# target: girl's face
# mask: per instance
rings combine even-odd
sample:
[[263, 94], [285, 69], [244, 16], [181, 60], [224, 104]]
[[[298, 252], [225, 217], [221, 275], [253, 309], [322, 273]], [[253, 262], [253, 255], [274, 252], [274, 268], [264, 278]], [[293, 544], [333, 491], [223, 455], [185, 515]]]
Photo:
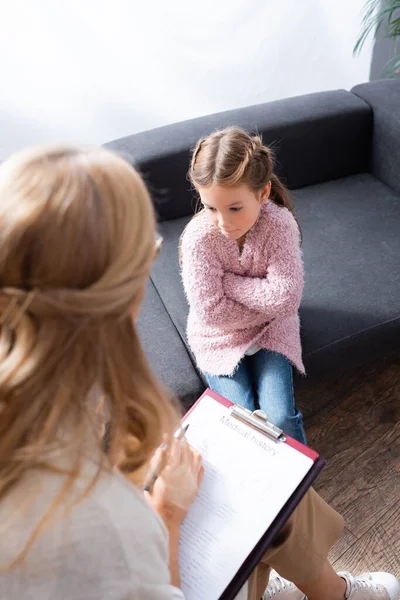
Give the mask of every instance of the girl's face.
[[228, 239], [236, 241], [245, 236], [257, 221], [262, 204], [266, 202], [270, 193], [271, 184], [269, 182], [265, 188], [259, 192], [255, 192], [244, 184], [232, 187], [222, 186], [213, 186], [201, 188], [198, 191], [203, 205], [210, 220]]

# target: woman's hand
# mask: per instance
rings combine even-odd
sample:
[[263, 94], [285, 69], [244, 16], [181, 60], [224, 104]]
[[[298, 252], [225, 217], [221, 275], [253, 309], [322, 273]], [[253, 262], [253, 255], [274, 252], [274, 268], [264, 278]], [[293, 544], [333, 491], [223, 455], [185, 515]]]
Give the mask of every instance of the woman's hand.
[[[197, 494], [204, 471], [201, 456], [184, 440], [173, 438], [167, 455], [165, 459], [165, 465], [155, 483], [151, 493], [146, 493], [147, 498], [153, 507], [163, 519], [168, 528], [180, 526]], [[160, 448], [154, 455], [152, 462], [157, 463], [160, 459]]]
[[[145, 492], [147, 498], [154, 509], [162, 518], [169, 532], [169, 567], [171, 578], [171, 584], [180, 589], [179, 563], [178, 561], [179, 553], [180, 527], [198, 491], [204, 471], [201, 456], [183, 440], [173, 438], [168, 453], [165, 457], [165, 466], [156, 480], [151, 493]], [[155, 454], [150, 464], [150, 468], [159, 463], [163, 451], [159, 449]]]

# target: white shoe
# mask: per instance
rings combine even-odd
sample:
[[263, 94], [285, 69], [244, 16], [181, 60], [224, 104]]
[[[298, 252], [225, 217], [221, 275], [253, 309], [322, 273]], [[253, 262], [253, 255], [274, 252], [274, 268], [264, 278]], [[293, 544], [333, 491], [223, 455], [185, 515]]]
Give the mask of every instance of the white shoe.
[[271, 579], [264, 593], [262, 600], [267, 600], [271, 599], [276, 598], [280, 600], [305, 600], [305, 596], [294, 584], [287, 580], [277, 575]]
[[347, 572], [340, 572], [337, 574], [346, 581], [347, 586], [345, 598], [356, 600], [400, 600], [400, 583], [398, 579], [389, 573], [381, 572], [376, 572], [366, 573], [359, 576], [353, 576]]

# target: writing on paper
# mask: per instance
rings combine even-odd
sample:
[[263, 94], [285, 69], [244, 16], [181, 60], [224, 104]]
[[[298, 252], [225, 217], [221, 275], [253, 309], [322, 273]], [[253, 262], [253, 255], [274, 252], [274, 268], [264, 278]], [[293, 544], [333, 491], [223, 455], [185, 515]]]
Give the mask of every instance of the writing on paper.
[[267, 452], [272, 456], [274, 456], [277, 454], [277, 450], [266, 440], [260, 438], [253, 434], [253, 431], [248, 426], [244, 427], [230, 419], [230, 418], [226, 416], [221, 416], [220, 423], [224, 425], [231, 430], [248, 439], [259, 447], [263, 449]]

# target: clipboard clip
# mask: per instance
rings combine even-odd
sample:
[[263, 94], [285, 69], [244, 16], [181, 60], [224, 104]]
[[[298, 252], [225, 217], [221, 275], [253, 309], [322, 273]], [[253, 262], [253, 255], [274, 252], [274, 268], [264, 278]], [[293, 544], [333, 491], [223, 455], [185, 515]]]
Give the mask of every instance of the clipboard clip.
[[231, 416], [239, 420], [253, 428], [265, 434], [271, 439], [275, 441], [285, 441], [285, 436], [283, 430], [274, 425], [267, 420], [267, 416], [265, 412], [261, 410], [251, 411], [238, 405], [233, 405], [230, 409]]

